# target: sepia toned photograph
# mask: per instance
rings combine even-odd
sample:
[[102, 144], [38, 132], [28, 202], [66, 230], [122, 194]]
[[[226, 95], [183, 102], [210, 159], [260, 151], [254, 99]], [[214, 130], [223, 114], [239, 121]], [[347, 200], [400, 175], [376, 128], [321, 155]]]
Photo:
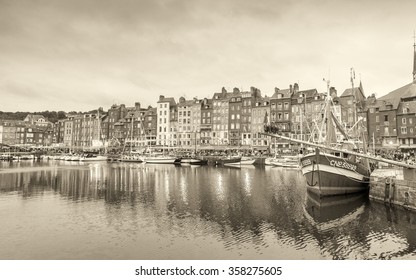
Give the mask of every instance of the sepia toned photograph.
[[[0, 0], [0, 262], [10, 260], [416, 260], [416, 5], [414, 1], [332, 0]], [[271, 274], [281, 275], [281, 267], [272, 267]]]

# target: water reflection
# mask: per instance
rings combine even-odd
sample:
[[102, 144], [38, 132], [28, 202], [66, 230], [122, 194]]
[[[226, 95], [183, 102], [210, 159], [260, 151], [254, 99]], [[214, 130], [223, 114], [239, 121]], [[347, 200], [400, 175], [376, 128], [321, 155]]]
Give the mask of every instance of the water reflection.
[[[67, 203], [59, 203], [53, 206], [67, 211], [76, 205], [79, 216], [73, 219], [73, 232], [85, 227], [91, 231], [99, 229], [103, 239], [100, 244], [97, 240], [89, 240], [87, 245], [96, 258], [102, 254], [102, 244], [112, 242], [114, 234], [130, 246], [122, 248], [112, 247], [107, 258], [171, 258], [175, 259], [204, 258], [217, 258], [336, 259], [414, 258], [416, 253], [416, 240], [415, 213], [368, 202], [365, 195], [323, 199], [307, 194], [304, 188], [305, 181], [297, 170], [253, 168], [226, 168], [206, 166], [201, 167], [164, 165], [150, 165], [130, 163], [104, 163], [84, 164], [32, 163], [23, 165], [1, 165], [0, 176], [0, 199], [4, 200], [13, 195], [41, 204], [42, 200], [37, 198], [56, 196]], [[58, 226], [49, 221], [48, 226], [56, 230]], [[139, 252], [132, 248], [149, 246]], [[37, 221], [24, 221], [35, 226]], [[62, 233], [62, 243], [66, 235]], [[141, 237], [136, 239], [138, 232]]]

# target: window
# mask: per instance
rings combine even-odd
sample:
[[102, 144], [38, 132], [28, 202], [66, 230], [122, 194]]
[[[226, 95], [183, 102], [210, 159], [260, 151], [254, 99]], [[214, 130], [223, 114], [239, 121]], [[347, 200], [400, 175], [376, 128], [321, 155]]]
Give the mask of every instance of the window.
[[374, 113], [375, 109], [374, 111], [374, 108], [370, 108], [370, 113]]
[[388, 122], [388, 115], [384, 115], [384, 121], [387, 122]]
[[402, 118], [402, 124], [406, 124], [406, 118]]
[[376, 116], [375, 120], [376, 118], [376, 122], [379, 122], [379, 116]]
[[401, 127], [401, 133], [403, 134], [407, 134], [407, 127]]

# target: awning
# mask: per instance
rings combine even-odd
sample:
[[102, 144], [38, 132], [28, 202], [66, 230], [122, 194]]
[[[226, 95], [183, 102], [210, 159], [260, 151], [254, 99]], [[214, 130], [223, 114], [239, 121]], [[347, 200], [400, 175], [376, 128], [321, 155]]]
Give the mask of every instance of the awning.
[[416, 149], [416, 144], [411, 144], [413, 145], [401, 145], [397, 148], [404, 149]]

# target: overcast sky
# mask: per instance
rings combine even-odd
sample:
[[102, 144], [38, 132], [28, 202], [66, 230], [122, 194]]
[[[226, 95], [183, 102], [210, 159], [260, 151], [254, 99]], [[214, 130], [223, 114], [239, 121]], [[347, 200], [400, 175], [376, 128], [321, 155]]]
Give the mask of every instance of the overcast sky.
[[192, 98], [210, 98], [223, 87], [230, 90], [235, 87], [246, 90], [253, 86], [259, 88], [263, 94], [270, 96], [276, 87], [283, 89], [297, 81], [301, 90], [315, 88], [322, 92], [327, 89], [323, 79], [330, 77], [331, 85], [336, 87], [339, 94], [350, 86], [350, 67], [355, 69], [357, 86], [361, 78], [366, 96], [374, 92], [379, 97], [412, 81], [413, 55], [413, 32], [416, 27], [416, 1], [385, 1], [351, 0], [347, 1], [257, 0], [117, 0], [112, 1], [96, 0], [0, 0], [0, 111], [89, 110], [121, 103], [131, 106], [138, 100], [144, 106], [155, 106], [159, 95]]

